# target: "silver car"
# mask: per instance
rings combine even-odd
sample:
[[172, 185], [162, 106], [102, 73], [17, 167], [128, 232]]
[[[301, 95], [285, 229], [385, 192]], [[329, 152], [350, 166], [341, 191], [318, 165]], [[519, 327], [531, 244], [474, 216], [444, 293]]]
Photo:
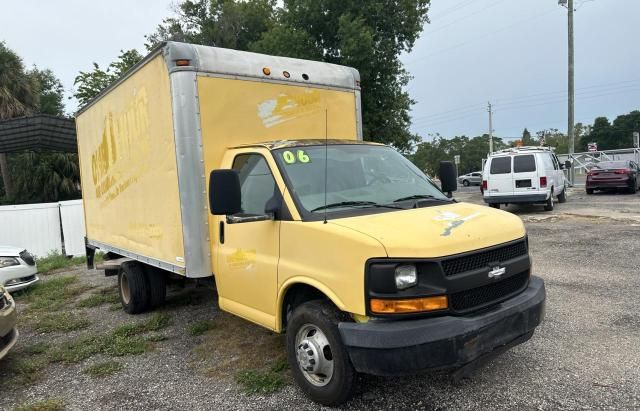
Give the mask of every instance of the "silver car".
[[465, 186], [476, 185], [481, 185], [482, 181], [482, 173], [480, 172], [473, 172], [458, 177], [458, 182], [463, 185]]

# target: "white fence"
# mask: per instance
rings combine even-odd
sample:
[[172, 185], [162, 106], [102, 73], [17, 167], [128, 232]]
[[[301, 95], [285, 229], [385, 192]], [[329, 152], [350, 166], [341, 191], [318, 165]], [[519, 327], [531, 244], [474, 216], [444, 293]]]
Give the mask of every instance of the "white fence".
[[62, 252], [70, 256], [83, 255], [85, 251], [84, 244], [85, 231], [82, 199], [55, 203], [33, 204], [9, 206], [0, 206], [0, 245], [23, 247], [36, 256], [43, 257], [53, 251]]

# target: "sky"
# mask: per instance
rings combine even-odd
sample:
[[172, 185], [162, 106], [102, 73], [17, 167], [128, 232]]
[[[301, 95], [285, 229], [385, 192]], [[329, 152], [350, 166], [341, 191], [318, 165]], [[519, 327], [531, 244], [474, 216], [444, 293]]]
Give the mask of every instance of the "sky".
[[[461, 135], [473, 136], [488, 132], [488, 102], [492, 103], [494, 112], [493, 125], [495, 136], [518, 138], [526, 126], [531, 132], [551, 128], [567, 131], [567, 10], [558, 5], [556, 0], [432, 0], [429, 16], [432, 23], [426, 25], [412, 51], [401, 57], [413, 79], [407, 89], [416, 103], [412, 110], [412, 130], [427, 140], [436, 133], [446, 137]], [[68, 96], [72, 94], [74, 77], [81, 71], [91, 70], [94, 61], [104, 68], [118, 56], [120, 50], [135, 48], [145, 54], [144, 35], [153, 32], [162, 19], [173, 14], [173, 0], [56, 0], [21, 0], [3, 8], [0, 18], [0, 39], [21, 56], [27, 67], [51, 68], [62, 81]], [[640, 23], [640, 0], [576, 0], [578, 9], [575, 14], [576, 72], [576, 122], [591, 123], [598, 116], [614, 117], [640, 108]], [[78, 104], [72, 99], [67, 101], [67, 111], [73, 112]]]

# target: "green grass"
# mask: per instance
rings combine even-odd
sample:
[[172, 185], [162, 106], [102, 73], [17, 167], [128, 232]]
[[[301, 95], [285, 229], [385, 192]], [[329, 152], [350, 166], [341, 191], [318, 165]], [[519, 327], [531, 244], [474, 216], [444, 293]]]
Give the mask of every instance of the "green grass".
[[122, 364], [116, 361], [111, 360], [98, 363], [86, 368], [83, 372], [88, 375], [94, 378], [103, 378], [114, 374], [120, 371], [124, 368]]
[[145, 338], [146, 341], [153, 342], [159, 342], [163, 341], [168, 340], [168, 337], [166, 335], [158, 334], [154, 334], [156, 335], [152, 335]]
[[244, 392], [252, 394], [268, 394], [276, 392], [289, 383], [285, 375], [285, 371], [289, 368], [288, 361], [284, 358], [279, 358], [266, 369], [245, 370], [236, 374], [236, 382], [240, 384]]
[[156, 313], [146, 321], [122, 325], [109, 334], [105, 335], [93, 335], [82, 337], [72, 341], [62, 344], [49, 355], [51, 362], [73, 363], [77, 363], [99, 353], [115, 357], [141, 354], [152, 349], [152, 339], [146, 339], [141, 335], [150, 332], [160, 330], [167, 327], [170, 323], [170, 317], [166, 314]]
[[190, 325], [189, 330], [190, 335], [195, 336], [199, 336], [212, 329], [215, 328], [215, 322], [211, 320], [202, 320]]
[[[80, 265], [86, 263], [86, 257], [83, 256], [79, 257], [68, 257], [57, 251], [52, 251], [45, 257], [37, 258], [37, 264], [39, 273], [43, 273], [64, 268]], [[96, 253], [94, 257], [94, 264], [103, 261], [103, 253]]]
[[242, 371], [236, 375], [236, 381], [241, 385], [244, 392], [252, 394], [270, 394], [278, 391], [287, 384], [287, 380], [283, 374], [270, 369], [268, 370], [254, 370]]
[[76, 276], [61, 276], [63, 277], [52, 278], [46, 281], [42, 281], [14, 295], [18, 301], [29, 304], [28, 311], [35, 311], [46, 312], [57, 311], [68, 307], [71, 302], [79, 295], [87, 291], [93, 287], [79, 284], [79, 278]]
[[54, 398], [26, 404], [20, 405], [16, 407], [15, 411], [61, 411], [65, 409], [63, 400]]
[[43, 315], [33, 320], [32, 328], [36, 331], [43, 333], [62, 332], [71, 332], [87, 328], [91, 324], [89, 320], [71, 312], [62, 312], [60, 313], [52, 313]]
[[96, 291], [90, 296], [80, 301], [77, 305], [79, 307], [86, 308], [90, 308], [99, 306], [105, 304], [118, 304], [118, 307], [120, 307], [120, 298], [117, 292], [117, 287], [105, 287]]
[[171, 323], [171, 319], [168, 314], [160, 313], [155, 313], [153, 316], [144, 322], [127, 324], [118, 327], [113, 333], [114, 336], [125, 337], [135, 336], [152, 331], [158, 331], [167, 327]]

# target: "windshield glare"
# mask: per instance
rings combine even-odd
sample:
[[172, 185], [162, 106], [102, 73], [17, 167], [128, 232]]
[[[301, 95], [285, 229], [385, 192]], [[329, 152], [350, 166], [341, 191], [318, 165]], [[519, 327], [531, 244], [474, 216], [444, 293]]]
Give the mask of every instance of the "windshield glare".
[[[432, 196], [439, 200], [449, 201], [445, 195], [416, 167], [407, 159], [390, 147], [370, 145], [352, 145], [332, 145], [326, 146], [305, 146], [274, 150], [274, 155], [289, 184], [289, 189], [307, 213], [325, 205], [325, 158], [328, 158], [326, 205], [344, 202], [367, 202], [381, 205], [390, 204], [401, 205], [393, 201], [412, 196]], [[329, 211], [353, 207], [354, 204], [333, 208]], [[406, 206], [412, 208], [416, 200]], [[324, 213], [323, 209], [314, 213]]]

